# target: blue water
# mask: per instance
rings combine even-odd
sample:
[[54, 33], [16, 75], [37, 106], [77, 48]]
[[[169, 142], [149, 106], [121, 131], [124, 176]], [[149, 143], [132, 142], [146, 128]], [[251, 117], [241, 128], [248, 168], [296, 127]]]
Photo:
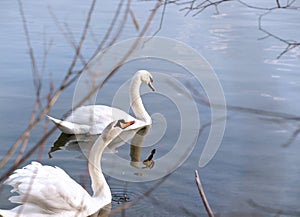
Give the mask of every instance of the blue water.
[[[214, 212], [224, 216], [275, 216], [277, 210], [291, 213], [287, 216], [298, 216], [300, 199], [299, 138], [297, 131], [299, 127], [299, 105], [298, 94], [300, 90], [299, 69], [299, 48], [290, 51], [279, 59], [275, 58], [285, 49], [285, 44], [273, 38], [259, 39], [265, 36], [258, 28], [257, 18], [263, 11], [246, 8], [237, 3], [227, 3], [220, 6], [218, 14], [211, 8], [196, 16], [185, 16], [180, 10], [181, 6], [171, 5], [167, 7], [162, 27], [157, 36], [167, 37], [181, 41], [194, 48], [205, 57], [215, 71], [223, 88], [227, 106], [227, 122], [221, 146], [212, 160], [203, 168], [199, 168], [198, 162], [209, 133], [209, 126], [202, 131], [190, 156], [176, 171], [166, 178], [148, 182], [127, 182], [106, 176], [113, 193], [127, 189], [130, 200], [134, 200], [161, 181], [151, 193], [126, 210], [112, 216], [207, 216], [194, 181], [194, 170], [198, 168], [207, 197]], [[5, 156], [10, 147], [25, 129], [30, 118], [35, 98], [30, 59], [17, 1], [1, 1], [0, 6], [1, 47], [0, 52], [0, 119], [0, 157]], [[38, 68], [42, 68], [44, 47], [50, 47], [43, 76], [43, 94], [48, 93], [50, 80], [57, 88], [65, 74], [73, 57], [74, 49], [58, 27], [51, 13], [55, 15], [62, 26], [67, 25], [78, 43], [91, 2], [77, 2], [67, 1], [24, 1], [23, 5], [32, 45]], [[96, 103], [111, 104], [114, 95], [121, 85], [130, 78], [137, 69], [144, 68], [154, 73], [165, 73], [175, 78], [188, 88], [195, 89], [201, 94], [206, 95], [199, 84], [191, 81], [186, 70], [175, 64], [153, 59], [141, 61], [133, 61], [122, 66], [100, 91]], [[153, 93], [142, 97], [149, 114], [161, 113], [167, 122], [167, 131], [160, 141], [142, 150], [142, 157], [147, 157], [153, 147], [157, 149], [154, 159], [158, 159], [170, 151], [180, 131], [179, 120], [180, 114], [172, 101], [163, 96]], [[86, 161], [78, 148], [53, 152], [53, 158], [48, 159], [48, 151], [61, 133], [57, 131], [46, 141], [42, 156], [42, 163], [59, 166], [68, 172], [76, 181], [88, 187]], [[118, 5], [117, 1], [97, 2], [91, 28], [82, 51], [83, 56], [86, 60], [92, 55], [97, 44], [101, 40], [111, 21]], [[273, 11], [263, 20], [264, 27], [282, 37], [297, 39], [300, 33], [299, 11]], [[72, 99], [76, 85], [72, 85], [61, 95], [50, 112], [54, 117], [60, 117], [72, 107]], [[131, 7], [141, 28], [144, 24], [154, 2], [133, 1]], [[211, 118], [210, 109], [194, 95], [203, 127]], [[139, 35], [129, 16], [124, 29], [117, 42]], [[10, 187], [4, 185], [0, 199], [1, 208], [10, 208], [15, 207], [8, 200]], [[44, 125], [40, 125], [31, 132], [28, 148], [32, 147], [41, 137]], [[153, 34], [160, 25], [161, 8], [158, 12], [147, 35]], [[119, 148], [119, 155], [129, 160], [129, 144]], [[0, 171], [1, 176], [12, 165], [17, 155], [14, 155]], [[26, 163], [38, 159], [38, 150]], [[112, 202], [112, 210], [123, 204]], [[80, 60], [73, 71], [82, 69]], [[159, 118], [154, 121], [154, 127], [160, 123]], [[161, 170], [155, 165], [153, 171]], [[121, 18], [116, 22], [120, 24]]]

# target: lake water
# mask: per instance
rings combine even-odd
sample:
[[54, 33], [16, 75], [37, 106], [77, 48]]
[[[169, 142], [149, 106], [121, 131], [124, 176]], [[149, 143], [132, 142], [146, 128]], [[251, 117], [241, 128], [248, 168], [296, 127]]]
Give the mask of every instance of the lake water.
[[[120, 86], [134, 75], [135, 71], [142, 68], [153, 72], [154, 82], [159, 91], [164, 81], [158, 79], [161, 73], [172, 77], [189, 89], [198, 109], [202, 127], [197, 141], [188, 158], [168, 177], [145, 182], [129, 182], [105, 174], [115, 199], [125, 191], [130, 201], [141, 198], [137, 203], [127, 209], [111, 215], [119, 216], [206, 216], [194, 179], [194, 170], [198, 169], [206, 195], [214, 212], [224, 216], [277, 216], [299, 216], [300, 188], [300, 157], [299, 121], [300, 61], [300, 50], [296, 48], [285, 54], [279, 59], [275, 59], [285, 48], [285, 44], [271, 37], [260, 40], [264, 35], [258, 28], [258, 17], [265, 11], [252, 9], [232, 2], [219, 6], [219, 14], [215, 14], [214, 8], [209, 8], [197, 16], [184, 16], [185, 12], [179, 10], [186, 6], [172, 5], [167, 6], [161, 30], [157, 35], [177, 40], [193, 48], [205, 57], [215, 71], [223, 88], [227, 106], [227, 120], [222, 143], [216, 154], [204, 168], [199, 167], [199, 159], [210, 132], [210, 127], [203, 127], [210, 122], [211, 114], [209, 107], [199, 99], [199, 94], [205, 95], [203, 88], [197, 83], [190, 80], [190, 74], [182, 67], [174, 63], [157, 59], [145, 59], [128, 62], [118, 70], [99, 92], [96, 100], [98, 104], [111, 104]], [[0, 52], [0, 118], [0, 158], [4, 157], [11, 146], [25, 129], [30, 118], [35, 98], [30, 59], [17, 1], [3, 0], [0, 4], [1, 47]], [[38, 68], [42, 69], [45, 47], [50, 46], [43, 78], [42, 94], [46, 94], [49, 89], [49, 81], [53, 81], [55, 88], [59, 85], [73, 58], [74, 49], [66, 39], [53, 18], [55, 16], [63, 27], [69, 29], [78, 43], [91, 2], [66, 1], [23, 1], [23, 7]], [[145, 160], [153, 148], [157, 149], [153, 160], [158, 162], [148, 171], [140, 169], [136, 174], [142, 176], [149, 173], [159, 174], [162, 169], [158, 160], [169, 153], [181, 132], [180, 112], [170, 97], [155, 92], [144, 94], [143, 100], [148, 111], [153, 116], [152, 138], [160, 133], [155, 130], [165, 124], [164, 133], [160, 139], [145, 141], [149, 146], [142, 150], [140, 158]], [[48, 152], [61, 133], [57, 131], [46, 142], [41, 157], [41, 163], [60, 166], [90, 191], [86, 162], [78, 145], [74, 144], [52, 153], [52, 158], [48, 157]], [[101, 41], [112, 20], [119, 1], [97, 2], [82, 55], [87, 59], [94, 53], [97, 42]], [[262, 23], [266, 29], [281, 37], [289, 39], [298, 39], [300, 34], [299, 10], [278, 10], [266, 15]], [[75, 84], [64, 91], [51, 110], [50, 114], [56, 117], [62, 117], [72, 106]], [[150, 1], [133, 1], [131, 7], [140, 26], [144, 25], [154, 3]], [[117, 42], [138, 36], [138, 32], [129, 16], [124, 29]], [[0, 200], [1, 208], [10, 208], [14, 207], [7, 199], [10, 194], [10, 187], [2, 186]], [[29, 149], [40, 139], [43, 132], [43, 124], [32, 131], [28, 144]], [[151, 25], [147, 35], [151, 35], [159, 28], [162, 6]], [[130, 161], [130, 145], [124, 145], [118, 149], [118, 155]], [[14, 164], [17, 153], [0, 170], [1, 176]], [[105, 163], [104, 165], [122, 174], [124, 166], [115, 164], [111, 167]], [[112, 203], [112, 211], [127, 203], [116, 199]], [[36, 159], [40, 156], [38, 150], [24, 164]], [[175, 88], [174, 93], [185, 96], [180, 90]], [[196, 128], [193, 124], [187, 128], [192, 132]], [[81, 69], [81, 65], [77, 64], [75, 71]], [[178, 159], [169, 158], [170, 164]], [[110, 154], [105, 154], [104, 158], [109, 159]], [[118, 18], [118, 26], [123, 18]], [[127, 164], [127, 170], [133, 169]], [[145, 197], [141, 196], [150, 190]]]

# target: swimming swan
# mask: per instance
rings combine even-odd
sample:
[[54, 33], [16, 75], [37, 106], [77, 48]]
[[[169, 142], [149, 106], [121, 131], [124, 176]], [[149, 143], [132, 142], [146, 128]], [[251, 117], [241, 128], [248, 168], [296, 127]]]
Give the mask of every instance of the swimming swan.
[[54, 122], [61, 131], [67, 134], [101, 134], [104, 128], [110, 123], [115, 120], [121, 119], [130, 120], [135, 120], [135, 125], [125, 130], [138, 129], [142, 127], [147, 126], [152, 124], [151, 118], [145, 109], [141, 98], [139, 90], [142, 83], [146, 83], [154, 92], [153, 81], [153, 77], [148, 71], [144, 70], [138, 70], [132, 79], [130, 87], [130, 104], [136, 117], [136, 119], [125, 112], [119, 109], [103, 105], [91, 105], [78, 107], [74, 112], [63, 121], [50, 116], [46, 116], [53, 122]]
[[91, 180], [91, 186], [94, 194], [91, 197], [86, 190], [77, 183], [64, 171], [58, 167], [43, 165], [37, 162], [33, 162], [21, 169], [16, 170], [4, 183], [13, 187], [12, 192], [16, 192], [20, 195], [10, 197], [9, 200], [13, 203], [22, 204], [10, 210], [0, 210], [0, 216], [5, 217], [11, 217], [15, 216], [22, 217], [86, 217], [93, 214], [106, 205], [111, 203], [112, 198], [110, 189], [102, 172], [100, 162], [104, 148], [118, 135], [126, 128], [134, 124], [134, 121], [126, 122], [122, 119], [111, 123], [105, 128], [101, 136], [99, 137], [91, 148], [88, 163], [88, 167]]

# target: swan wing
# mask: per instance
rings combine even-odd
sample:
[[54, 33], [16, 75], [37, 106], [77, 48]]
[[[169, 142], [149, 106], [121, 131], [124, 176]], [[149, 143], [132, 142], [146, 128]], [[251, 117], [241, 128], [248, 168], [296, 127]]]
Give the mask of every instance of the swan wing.
[[63, 132], [67, 134], [85, 134], [89, 132], [90, 128], [90, 126], [82, 124], [78, 124], [68, 121], [63, 121], [52, 117], [48, 115], [46, 116]]
[[49, 116], [47, 116], [50, 120], [56, 124], [61, 131], [67, 134], [84, 134], [88, 133], [93, 134], [101, 134], [107, 125], [116, 120], [123, 119], [126, 121], [131, 121], [133, 120], [137, 123], [125, 129], [127, 130], [140, 128], [146, 126], [146, 123], [133, 117], [124, 111], [117, 108], [111, 107], [104, 105], [89, 105], [87, 106], [83, 106], [79, 107], [75, 110], [63, 121], [54, 118]]
[[12, 191], [19, 194], [8, 199], [13, 203], [23, 204], [25, 206], [29, 204], [32, 204], [45, 212], [54, 213], [73, 211], [79, 211], [81, 212], [87, 209], [85, 206], [91, 198], [89, 194], [64, 171], [58, 167], [44, 166], [37, 162], [33, 162], [21, 169], [16, 170], [4, 183], [13, 187]]
[[108, 106], [102, 105], [90, 105], [86, 106], [81, 106], [74, 110], [66, 120], [67, 121], [78, 124], [83, 125], [88, 125], [90, 126], [96, 123], [108, 123], [104, 126], [106, 126], [114, 120], [113, 117], [113, 108]]
[[83, 106], [76, 109], [66, 120], [67, 121], [72, 122], [76, 124], [82, 125], [86, 125], [90, 126], [89, 133], [92, 134], [101, 134], [107, 125], [116, 120], [123, 119], [126, 121], [130, 121], [135, 120], [136, 122], [135, 124], [127, 128], [126, 130], [130, 129], [134, 129], [138, 127], [141, 127], [141, 125], [145, 125], [142, 121], [138, 120], [130, 115], [124, 111], [120, 109], [103, 105], [90, 105], [88, 106]]

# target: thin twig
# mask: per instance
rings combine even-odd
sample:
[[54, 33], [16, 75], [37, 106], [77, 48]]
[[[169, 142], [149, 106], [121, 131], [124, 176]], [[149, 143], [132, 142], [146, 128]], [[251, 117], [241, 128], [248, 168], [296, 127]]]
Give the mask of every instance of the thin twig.
[[258, 23], [259, 27], [258, 27], [261, 32], [265, 33], [265, 36], [260, 39], [271, 38], [273, 38], [285, 44], [286, 44], [286, 47], [277, 57], [278, 60], [280, 58], [289, 51], [299, 46], [300, 46], [300, 42], [289, 40], [284, 39], [268, 31], [264, 28], [263, 27], [262, 23], [263, 17], [270, 13], [271, 11], [271, 10], [259, 16]]
[[[82, 100], [73, 108], [77, 108], [78, 107], [91, 98], [98, 90], [102, 88], [102, 87], [115, 73], [122, 65], [134, 51], [138, 46], [140, 44], [141, 38], [142, 37], [144, 36], [148, 29], [160, 5], [160, 3], [157, 3], [149, 16], [146, 23], [143, 28], [136, 40], [128, 51], [124, 56], [113, 68], [109, 73], [105, 79], [97, 84], [96, 83], [86, 96], [82, 98]], [[128, 3], [127, 7], [126, 12], [129, 13], [129, 7], [130, 5]]]
[[[25, 15], [23, 8], [23, 5], [21, 0], [18, 0], [19, 10], [19, 11], [21, 15], [23, 26], [24, 31], [26, 38], [27, 45], [29, 52], [31, 62], [33, 77], [35, 78], [38, 74], [38, 72], [35, 60], [34, 55], [33, 49], [31, 44], [29, 32]], [[40, 85], [34, 78], [34, 85], [36, 89], [39, 89], [39, 85]]]
[[159, 26], [158, 28], [151, 37], [151, 38], [157, 35], [162, 28], [164, 18], [166, 10], [167, 4], [167, 0], [165, 0], [163, 6], [161, 17]]
[[[58, 20], [57, 16], [55, 14], [50, 7], [48, 9], [50, 14], [56, 25], [64, 37], [65, 37], [66, 41], [70, 43], [71, 45], [75, 50], [75, 52], [78, 48], [77, 44], [73, 36], [69, 30], [67, 25], [65, 25], [65, 30]], [[84, 58], [80, 52], [79, 55], [78, 53], [80, 59], [85, 66], [86, 62]]]
[[93, 0], [90, 7], [88, 14], [83, 31], [81, 37], [80, 42], [79, 40], [79, 45], [76, 50], [75, 55], [69, 69], [67, 74], [62, 84], [67, 83], [68, 80], [70, 75], [72, 74], [73, 69], [75, 66], [77, 62], [77, 58], [78, 58], [81, 52], [82, 47], [87, 35], [89, 27], [93, 13], [97, 0]]
[[[44, 115], [48, 113], [63, 91], [70, 85], [77, 80], [83, 71], [81, 71], [71, 78], [72, 71], [74, 62], [74, 59], [62, 83], [50, 97], [48, 94], [48, 102], [46, 106], [42, 109], [33, 122], [30, 122], [26, 129], [12, 146], [7, 153], [0, 162], [0, 168], [3, 167], [6, 163], [13, 155], [17, 149], [22, 143], [30, 134], [33, 129], [44, 117]], [[3, 175], [0, 179], [1, 181], [7, 176], [30, 156], [34, 153], [35, 149], [38, 147], [53, 133], [56, 128], [52, 128], [48, 133], [44, 135], [42, 139], [32, 147], [22, 159], [18, 159], [18, 163], [12, 167], [5, 173]], [[126, 60], [128, 57], [134, 50], [138, 45], [140, 40], [138, 39], [136, 42], [120, 62], [116, 66], [112, 71], [107, 77], [107, 78], [94, 88], [91, 92], [82, 102], [77, 105], [78, 106], [82, 105], [85, 100], [89, 99], [89, 97], [102, 87], [102, 86]], [[155, 15], [158, 8], [158, 4], [157, 3], [154, 9], [148, 18], [147, 21], [139, 35], [140, 38], [145, 34], [149, 27]], [[91, 19], [92, 13], [95, 4], [94, 0], [90, 9], [85, 28], [89, 28], [89, 23]], [[83, 44], [85, 37], [81, 36], [81, 41], [77, 50], [74, 58], [77, 58], [80, 54], [80, 48]], [[128, 1], [126, 12], [128, 15], [129, 11], [130, 1]], [[83, 35], [87, 33], [87, 30], [83, 32]], [[122, 27], [125, 25], [121, 25]]]
[[130, 7], [129, 12], [131, 16], [132, 20], [132, 21], [137, 31], [139, 30], [139, 23], [132, 9]]
[[[214, 7], [218, 15], [219, 11], [219, 5], [228, 2], [236, 2], [248, 8], [267, 12], [259, 17], [259, 30], [267, 35], [260, 39], [273, 38], [282, 42], [286, 44], [286, 46], [282, 52], [277, 56], [277, 59], [281, 58], [284, 55], [290, 51], [300, 46], [300, 42], [295, 40], [288, 40], [280, 37], [270, 32], [263, 28], [261, 23], [262, 17], [271, 12], [278, 10], [299, 10], [300, 7], [295, 4], [296, 0], [289, 0], [285, 2], [279, 0], [275, 0], [267, 7], [263, 7], [258, 4], [252, 4], [242, 0], [199, 0], [177, 1], [175, 0], [171, 1], [164, 0], [165, 4], [173, 4], [181, 6], [184, 5], [184, 7], [180, 8], [179, 11], [186, 11], [185, 16], [193, 12], [192, 16], [196, 16], [201, 13], [205, 10], [209, 8]], [[161, 29], [163, 19], [163, 15], [161, 21], [158, 31]], [[164, 16], [164, 10], [163, 13]]]
[[128, 16], [130, 13], [131, 0], [128, 0], [127, 3], [125, 11], [119, 26], [117, 31], [115, 35], [112, 39], [108, 46], [112, 46], [117, 40], [120, 36], [124, 29], [124, 27], [126, 23]]
[[118, 5], [117, 9], [114, 16], [108, 29], [100, 44], [99, 45], [92, 56], [92, 58], [96, 56], [100, 51], [101, 50], [103, 49], [104, 45], [107, 41], [113, 29], [113, 27], [115, 27], [116, 22], [120, 14], [121, 9], [123, 5], [124, 0], [120, 0], [119, 4]]
[[[72, 62], [67, 73], [60, 86], [54, 93], [48, 103], [40, 112], [32, 122], [30, 122], [26, 129], [9, 150], [7, 154], [1, 159], [0, 164], [1, 169], [6, 163], [13, 155], [17, 149], [22, 143], [30, 134], [32, 130], [44, 117], [44, 115], [48, 113], [61, 94], [68, 84], [71, 74], [72, 76], [72, 71], [75, 66], [77, 59], [80, 55], [81, 49], [87, 33], [87, 29], [84, 29], [82, 34], [81, 39], [77, 48]], [[33, 69], [34, 75], [37, 74], [36, 64], [29, 38], [29, 34], [23, 9], [22, 1], [17, 1], [19, 2], [20, 12], [22, 17], [25, 34], [27, 39], [28, 47], [30, 51], [30, 55]], [[93, 0], [88, 15], [87, 20], [85, 24], [85, 28], [88, 28], [91, 20], [92, 14], [97, 0]], [[37, 99], [39, 103], [39, 96]], [[79, 77], [78, 73], [76, 77]]]
[[27, 153], [18, 161], [18, 163], [12, 166], [4, 173], [2, 175], [0, 178], [0, 182], [3, 182], [14, 170], [18, 168], [20, 164], [24, 163], [37, 149], [39, 147], [46, 141], [46, 139], [58, 128], [54, 127], [53, 127], [44, 135], [43, 136]]
[[214, 215], [212, 210], [208, 202], [203, 189], [198, 172], [199, 171], [195, 170], [195, 178], [198, 189], [203, 203], [207, 212], [209, 217], [214, 217]]

